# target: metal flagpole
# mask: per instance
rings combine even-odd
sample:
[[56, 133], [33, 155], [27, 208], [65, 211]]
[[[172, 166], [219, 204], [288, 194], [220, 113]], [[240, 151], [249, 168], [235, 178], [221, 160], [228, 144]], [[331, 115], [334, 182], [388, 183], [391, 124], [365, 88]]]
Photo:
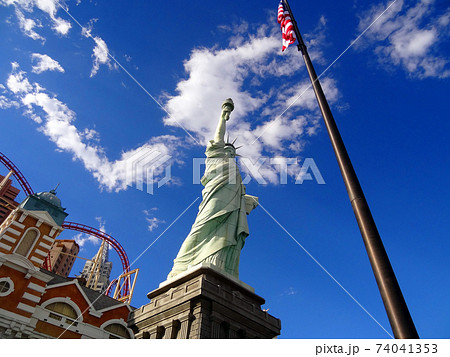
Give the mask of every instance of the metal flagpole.
[[283, 0], [290, 15], [298, 42], [298, 49], [302, 53], [321, 112], [327, 128], [352, 206], [355, 215], [359, 226], [366, 249], [380, 292], [395, 338], [419, 338], [418, 334], [389, 260], [370, 210], [344, 144], [313, 66], [290, 7], [287, 0]]

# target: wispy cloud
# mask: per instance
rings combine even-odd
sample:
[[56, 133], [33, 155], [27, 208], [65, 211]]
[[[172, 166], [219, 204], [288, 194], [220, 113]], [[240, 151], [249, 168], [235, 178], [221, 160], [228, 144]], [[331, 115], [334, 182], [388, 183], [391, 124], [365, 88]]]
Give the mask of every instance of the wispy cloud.
[[[95, 246], [99, 246], [101, 244], [101, 240], [98, 237], [84, 233], [77, 233], [73, 238], [80, 248], [80, 250], [84, 248], [87, 244], [91, 244]], [[105, 225], [106, 227], [106, 221], [101, 217], [96, 217], [95, 219], [98, 223], [98, 229], [102, 232], [106, 232]], [[112, 247], [108, 245], [110, 250], [111, 248]]]
[[32, 59], [35, 63], [32, 68], [32, 72], [39, 74], [45, 71], [53, 71], [64, 72], [64, 68], [59, 64], [59, 62], [53, 59], [49, 56], [45, 54], [33, 53], [32, 55]]
[[51, 23], [51, 28], [59, 35], [67, 35], [71, 27], [71, 23], [57, 16], [57, 12], [59, 8], [58, 1], [56, 0], [0, 0], [0, 5], [7, 6], [14, 6], [19, 25], [25, 35], [36, 40], [46, 40], [32, 29], [42, 27], [40, 23], [34, 20], [25, 17], [24, 13], [33, 13], [36, 9], [43, 12], [49, 16]]
[[105, 41], [97, 35], [94, 39], [96, 44], [93, 50], [92, 59], [93, 57], [93, 66], [91, 71], [90, 78], [96, 75], [101, 65], [107, 65], [109, 69], [117, 69], [117, 65], [112, 63], [108, 55], [109, 51]]
[[[390, 68], [394, 66], [400, 66], [411, 76], [417, 78], [435, 77], [440, 78], [450, 77], [449, 59], [442, 55], [440, 49], [448, 40], [450, 32], [449, 24], [450, 20], [450, 9], [447, 8], [445, 12], [437, 12], [435, 0], [423, 0], [417, 1], [410, 5], [401, 0], [397, 0], [391, 7], [366, 33], [367, 42], [360, 41], [355, 48], [360, 49], [375, 44], [374, 52], [380, 63]], [[360, 16], [358, 31], [366, 28], [388, 5], [386, 2], [374, 5]]]
[[100, 68], [100, 65], [106, 65], [110, 69], [118, 69], [118, 66], [114, 63], [111, 62], [109, 55], [109, 51], [106, 43], [101, 37], [97, 36], [92, 36], [92, 32], [94, 24], [99, 20], [94, 18], [89, 21], [87, 25], [82, 28], [82, 35], [87, 38], [91, 38], [94, 40], [95, 44], [92, 55], [93, 61], [93, 65], [90, 76], [91, 77], [95, 76]]
[[[80, 160], [88, 171], [97, 179], [101, 186], [109, 190], [123, 190], [129, 185], [145, 180], [150, 183], [149, 178], [145, 175], [150, 166], [132, 166], [129, 161], [136, 160], [135, 153], [139, 152], [140, 157], [147, 156], [153, 153], [175, 157], [174, 162], [178, 162], [180, 157], [176, 152], [182, 143], [178, 138], [168, 135], [157, 137], [152, 137], [148, 142], [136, 149], [123, 152], [120, 159], [111, 162], [106, 155], [104, 148], [98, 144], [100, 139], [99, 135], [94, 129], [77, 129], [76, 124], [76, 113], [54, 95], [49, 94], [45, 88], [37, 83], [30, 83], [26, 73], [20, 69], [18, 63], [12, 63], [12, 71], [6, 82], [6, 86], [12, 98], [5, 97], [10, 101], [5, 104], [11, 106], [13, 102], [19, 103], [25, 114], [40, 125], [39, 130], [55, 143], [58, 149], [72, 154], [74, 159]], [[157, 165], [156, 160], [152, 179], [157, 181], [159, 175], [164, 175], [164, 168]], [[130, 166], [133, 171], [130, 175]]]
[[73, 238], [80, 248], [81, 249], [85, 247], [87, 243], [94, 245], [100, 245], [100, 241], [97, 237], [83, 233], [77, 233]]
[[155, 211], [159, 210], [156, 208], [150, 208], [152, 209], [144, 210], [143, 212], [145, 216], [145, 219], [148, 225], [147, 227], [150, 232], [159, 227], [160, 225], [165, 223], [165, 221], [156, 217], [155, 216]]
[[22, 12], [17, 7], [15, 12], [18, 20], [19, 26], [23, 33], [27, 36], [35, 40], [40, 40], [45, 43], [45, 38], [37, 33], [34, 29], [35, 28], [39, 28], [43, 26], [38, 22], [30, 18], [26, 18], [23, 12]]

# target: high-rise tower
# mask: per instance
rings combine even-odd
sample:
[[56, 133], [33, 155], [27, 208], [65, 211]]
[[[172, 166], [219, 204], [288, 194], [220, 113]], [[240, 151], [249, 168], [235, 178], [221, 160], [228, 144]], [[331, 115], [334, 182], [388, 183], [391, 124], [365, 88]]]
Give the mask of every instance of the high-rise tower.
[[77, 255], [79, 251], [79, 245], [73, 240], [55, 240], [51, 248], [50, 253], [50, 267], [51, 271], [61, 276], [68, 277], [75, 261]]
[[105, 241], [103, 241], [96, 255], [92, 259], [91, 261], [87, 261], [81, 273], [80, 277], [86, 279], [86, 286], [94, 290], [102, 293], [106, 291], [110, 283], [109, 279], [112, 268], [112, 262], [109, 261], [109, 244]]

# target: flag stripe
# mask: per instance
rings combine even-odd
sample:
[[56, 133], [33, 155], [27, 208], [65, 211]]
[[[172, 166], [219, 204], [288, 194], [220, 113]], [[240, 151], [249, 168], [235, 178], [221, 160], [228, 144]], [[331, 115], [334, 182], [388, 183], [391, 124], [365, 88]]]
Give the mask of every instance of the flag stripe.
[[284, 8], [284, 4], [283, 0], [280, 0], [278, 9], [278, 13], [277, 20], [280, 25], [282, 33], [282, 51], [284, 51], [288, 46], [296, 41], [294, 30], [294, 26], [293, 26], [289, 12]]

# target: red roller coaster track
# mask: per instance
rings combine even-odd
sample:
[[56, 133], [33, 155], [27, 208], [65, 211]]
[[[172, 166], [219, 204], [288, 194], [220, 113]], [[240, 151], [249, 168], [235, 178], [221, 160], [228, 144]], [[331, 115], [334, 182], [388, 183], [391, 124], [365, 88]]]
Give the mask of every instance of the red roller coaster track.
[[[71, 222], [63, 222], [62, 228], [76, 231], [92, 235], [105, 240], [115, 249], [121, 261], [122, 265], [123, 273], [130, 272], [129, 261], [125, 251], [118, 241], [106, 233], [92, 227], [82, 224]], [[17, 179], [23, 190], [28, 196], [33, 194], [34, 192], [25, 177], [13, 162], [7, 158], [4, 154], [0, 152], [0, 161], [8, 170], [12, 171], [13, 176]], [[121, 295], [127, 295], [129, 292], [129, 287], [126, 283]]]
[[7, 158], [4, 154], [0, 152], [0, 162], [5, 166], [9, 169], [8, 170], [12, 171], [13, 175], [17, 180], [21, 186], [23, 190], [27, 195], [28, 196], [34, 193], [30, 185], [23, 174], [20, 171], [14, 164], [14, 163]]
[[[92, 227], [85, 225], [77, 223], [71, 222], [64, 222], [62, 225], [63, 228], [80, 232], [92, 235], [105, 240], [115, 249], [119, 256], [121, 260], [122, 265], [123, 273], [129, 272], [129, 263], [128, 258], [123, 248], [118, 241], [111, 236], [106, 233]], [[128, 285], [126, 285], [125, 290], [121, 295], [127, 295], [129, 291], [128, 290]]]

